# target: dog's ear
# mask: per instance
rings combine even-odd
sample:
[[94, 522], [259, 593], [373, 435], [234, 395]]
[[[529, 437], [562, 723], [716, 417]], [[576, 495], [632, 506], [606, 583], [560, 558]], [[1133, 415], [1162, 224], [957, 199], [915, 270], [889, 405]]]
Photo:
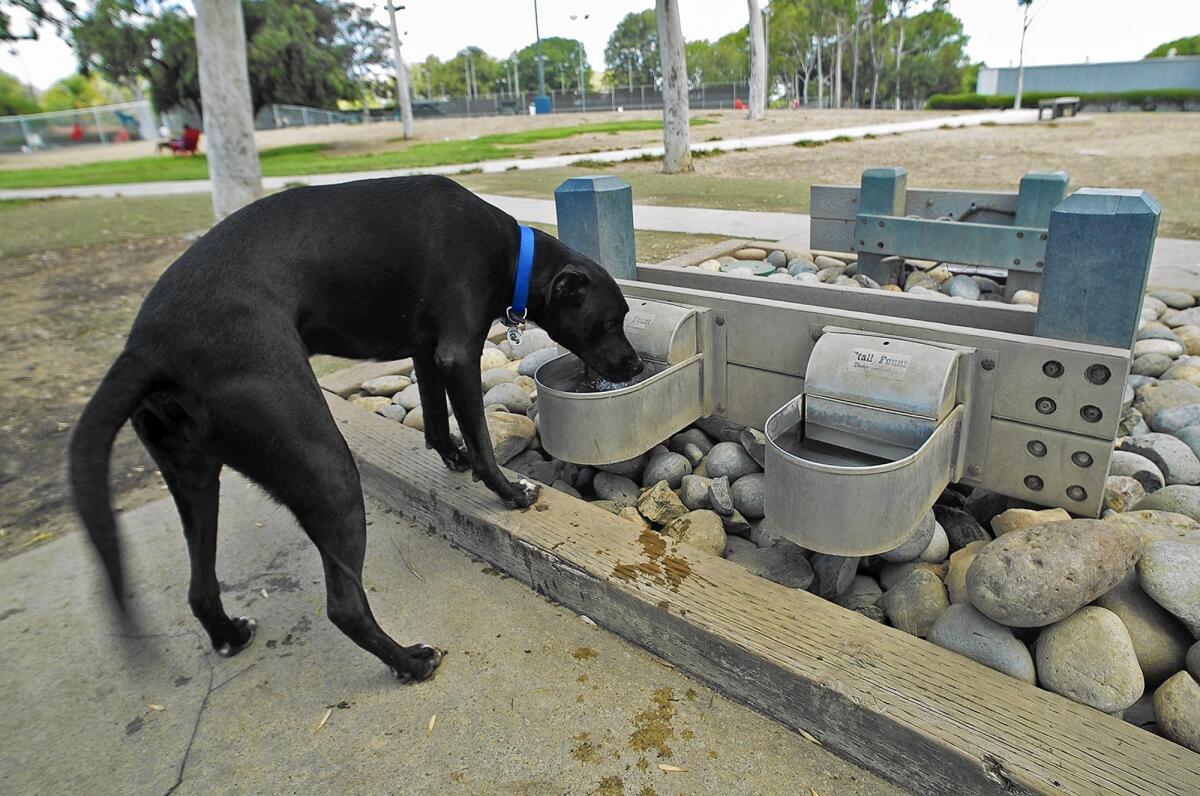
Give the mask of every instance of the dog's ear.
[[585, 272], [575, 266], [567, 265], [553, 278], [551, 292], [553, 301], [564, 306], [579, 306], [583, 303], [590, 278]]

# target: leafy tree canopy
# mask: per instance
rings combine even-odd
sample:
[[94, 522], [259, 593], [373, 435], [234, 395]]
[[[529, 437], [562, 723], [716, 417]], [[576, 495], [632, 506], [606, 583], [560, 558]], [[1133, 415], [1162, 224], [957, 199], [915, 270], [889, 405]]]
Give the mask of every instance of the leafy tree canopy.
[[661, 70], [658, 50], [656, 14], [652, 8], [642, 12], [627, 14], [619, 23], [607, 42], [604, 55], [606, 67], [606, 81], [610, 84], [621, 84], [627, 81], [631, 72], [633, 85], [654, 85], [660, 76]]
[[40, 110], [36, 101], [31, 97], [29, 87], [21, 83], [16, 77], [4, 72], [0, 71], [0, 116], [33, 113]]
[[1149, 52], [1145, 57], [1146, 59], [1167, 57], [1168, 53], [1171, 49], [1175, 49], [1177, 55], [1200, 55], [1200, 34], [1195, 36], [1185, 37], [1161, 44]]

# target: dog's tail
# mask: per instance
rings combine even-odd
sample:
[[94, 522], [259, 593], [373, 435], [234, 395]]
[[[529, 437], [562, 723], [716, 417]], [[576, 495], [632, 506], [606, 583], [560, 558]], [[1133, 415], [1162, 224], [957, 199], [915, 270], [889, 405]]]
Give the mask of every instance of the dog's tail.
[[124, 574], [115, 518], [110, 498], [109, 477], [109, 463], [112, 446], [117, 433], [131, 415], [155, 377], [141, 357], [127, 348], [117, 359], [107, 373], [81, 415], [71, 439], [69, 453], [69, 477], [78, 514], [105, 570], [115, 602], [124, 620], [130, 620], [124, 592]]

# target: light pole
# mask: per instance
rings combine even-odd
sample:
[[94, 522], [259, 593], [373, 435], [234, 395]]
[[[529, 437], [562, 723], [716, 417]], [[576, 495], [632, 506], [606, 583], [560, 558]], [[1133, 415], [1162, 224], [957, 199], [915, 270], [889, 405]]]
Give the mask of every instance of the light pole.
[[[586, 112], [586, 92], [584, 84], [585, 67], [584, 52], [581, 38], [578, 42], [577, 54], [579, 63], [579, 81], [581, 104], [581, 110]], [[570, 20], [584, 22], [589, 19], [590, 14], [584, 14], [581, 19], [576, 15], [571, 15]]]
[[409, 92], [407, 69], [402, 59], [400, 41], [396, 19], [396, 10], [404, 10], [405, 6], [395, 6], [391, 0], [387, 0], [387, 7], [389, 15], [396, 80], [398, 102], [400, 106], [403, 131], [403, 138], [408, 139], [412, 137], [413, 119], [411, 100]]
[[549, 113], [551, 109], [550, 97], [546, 96], [543, 59], [541, 45], [537, 0], [534, 0], [535, 29], [536, 43], [535, 47], [537, 63], [538, 83], [538, 95], [535, 99], [535, 106], [537, 114]]
[[1020, 109], [1022, 100], [1023, 88], [1023, 51], [1026, 33], [1031, 22], [1029, 15], [1030, 8], [1033, 4], [1033, 0], [1017, 0], [1018, 4], [1023, 7], [1023, 18], [1021, 39], [1019, 53], [1019, 61], [1017, 81], [1017, 86], [1014, 103], [1014, 109]]

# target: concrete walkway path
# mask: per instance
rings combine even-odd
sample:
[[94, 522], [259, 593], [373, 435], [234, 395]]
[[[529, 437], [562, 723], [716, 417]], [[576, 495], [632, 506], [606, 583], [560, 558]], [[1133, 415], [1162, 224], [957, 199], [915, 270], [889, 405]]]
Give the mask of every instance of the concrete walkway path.
[[[952, 127], [972, 127], [984, 124], [1027, 124], [1036, 121], [1036, 112], [1007, 110], [924, 118], [915, 120], [714, 141], [692, 143], [693, 151], [752, 149], [791, 145], [801, 140], [826, 141], [841, 137], [860, 138], [866, 135], [884, 135]], [[267, 190], [277, 190], [296, 183], [312, 185], [334, 184], [356, 180], [419, 174], [455, 174], [470, 170], [495, 173], [513, 170], [535, 170], [568, 166], [580, 160], [616, 162], [664, 154], [662, 145], [600, 152], [529, 158], [509, 158], [439, 166], [298, 176], [264, 177], [262, 186]], [[0, 200], [28, 198], [145, 196], [175, 195], [211, 192], [209, 180], [189, 180], [139, 183], [0, 190]]]
[[[585, 621], [368, 500], [369, 542], [364, 580], [379, 622], [404, 643], [427, 641], [450, 651], [437, 676], [422, 685], [400, 687], [379, 662], [353, 645], [325, 617], [323, 582], [318, 555], [288, 514], [241, 478], [227, 473], [223, 480], [219, 574], [228, 611], [258, 618], [258, 636], [248, 650], [228, 661], [211, 653], [186, 605], [187, 559], [175, 509], [167, 498], [123, 516], [134, 604], [145, 618], [143, 639], [114, 638], [94, 558], [81, 533], [73, 533], [0, 563], [0, 695], [0, 790], [13, 794], [322, 793], [395, 794], [722, 794], [739, 793], [896, 794], [899, 790], [748, 709], [736, 705], [642, 651]], [[687, 770], [663, 772], [659, 763]]]

